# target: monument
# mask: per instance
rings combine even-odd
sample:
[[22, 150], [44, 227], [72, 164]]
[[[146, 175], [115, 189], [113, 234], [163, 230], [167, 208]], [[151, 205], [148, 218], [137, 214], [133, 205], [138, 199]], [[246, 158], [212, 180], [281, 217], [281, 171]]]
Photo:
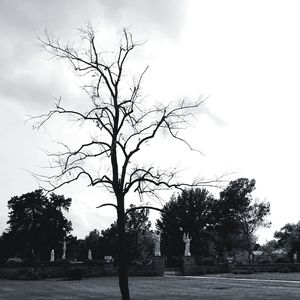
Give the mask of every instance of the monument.
[[156, 234], [154, 234], [154, 238], [153, 236], [155, 246], [154, 249], [154, 255], [157, 256], [161, 256], [160, 246], [160, 242], [161, 236], [160, 232]]
[[185, 243], [185, 247], [184, 256], [182, 256], [182, 275], [186, 276], [187, 275], [193, 275], [195, 272], [195, 257], [193, 256], [191, 256], [190, 249], [190, 245], [192, 238], [189, 237], [189, 233], [184, 233], [183, 236], [183, 242]]
[[294, 263], [297, 263], [298, 261], [298, 257], [296, 251], [293, 255], [293, 259]]
[[183, 236], [183, 242], [185, 243], [185, 247], [184, 256], [191, 256], [190, 249], [190, 243], [192, 239], [192, 238], [189, 237], [189, 233], [184, 233]]
[[66, 242], [66, 238], [64, 237], [62, 242], [59, 242], [63, 245], [62, 258], [60, 259], [65, 260], [66, 258], [66, 245], [70, 242]]
[[88, 251], [88, 260], [92, 260], [92, 253], [90, 249]]
[[50, 262], [54, 262], [55, 257], [55, 253], [53, 248], [51, 251], [50, 258]]

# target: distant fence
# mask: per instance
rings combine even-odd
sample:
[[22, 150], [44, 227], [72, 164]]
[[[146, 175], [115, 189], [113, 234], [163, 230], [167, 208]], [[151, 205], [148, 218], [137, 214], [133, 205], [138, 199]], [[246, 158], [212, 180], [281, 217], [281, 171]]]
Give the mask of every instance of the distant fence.
[[140, 264], [131, 264], [128, 271], [130, 276], [163, 276], [164, 274], [164, 265], [165, 257], [161, 256], [156, 256], [151, 258], [148, 262], [148, 263], [142, 265]]

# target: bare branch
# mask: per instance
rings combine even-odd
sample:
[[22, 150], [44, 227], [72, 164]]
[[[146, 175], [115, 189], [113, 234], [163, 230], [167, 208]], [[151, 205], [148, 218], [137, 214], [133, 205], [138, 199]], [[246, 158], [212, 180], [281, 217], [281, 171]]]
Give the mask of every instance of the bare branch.
[[157, 210], [155, 211], [163, 212], [163, 209], [157, 208], [158, 207], [148, 206], [147, 205], [145, 206], [132, 207], [126, 210], [125, 215], [126, 215], [135, 210], [142, 209], [148, 209]]
[[[136, 154], [148, 141], [152, 140], [157, 136], [159, 131], [163, 131], [173, 138], [185, 144], [191, 150], [201, 152], [193, 148], [187, 140], [180, 136], [180, 132], [187, 127], [188, 121], [193, 115], [193, 111], [199, 107], [205, 100], [190, 102], [185, 99], [167, 106], [145, 106], [140, 92], [143, 79], [148, 67], [143, 70], [132, 87], [128, 87], [128, 92], [125, 98], [119, 92], [124, 92], [123, 75], [127, 60], [132, 51], [141, 44], [134, 42], [132, 35], [127, 29], [123, 30], [120, 45], [116, 54], [112, 52], [100, 52], [97, 48], [95, 32], [90, 25], [84, 29], [80, 29], [82, 44], [88, 46], [84, 48], [75, 48], [72, 43], [63, 43], [58, 39], [45, 32], [45, 39], [40, 39], [43, 48], [55, 57], [68, 60], [74, 68], [75, 72], [90, 79], [89, 83], [83, 86], [91, 100], [92, 107], [85, 113], [75, 110], [63, 108], [60, 97], [57, 101], [55, 107], [46, 114], [29, 118], [34, 121], [38, 120], [35, 127], [40, 128], [56, 115], [64, 115], [74, 117], [76, 121], [91, 122], [100, 130], [100, 135], [92, 137], [90, 141], [83, 143], [75, 149], [62, 144], [64, 151], [47, 155], [55, 159], [52, 168], [59, 172], [55, 176], [39, 177], [49, 183], [51, 188], [59, 187], [77, 180], [81, 176], [87, 177], [91, 186], [102, 184], [113, 189], [117, 197], [124, 198], [131, 188], [141, 194], [155, 195], [160, 190], [173, 188], [182, 189], [187, 187], [204, 186], [217, 186], [220, 179], [208, 181], [202, 180], [196, 180], [191, 183], [177, 182], [175, 176], [178, 170], [157, 170], [152, 167], [139, 167], [133, 165]], [[92, 162], [92, 158], [106, 166], [110, 166], [108, 175], [99, 171], [98, 176], [92, 176], [91, 171], [82, 166], [87, 162]]]
[[106, 203], [104, 204], [103, 204], [99, 206], [95, 207], [97, 208], [101, 208], [107, 206], [113, 206], [117, 211], [117, 205], [110, 203]]

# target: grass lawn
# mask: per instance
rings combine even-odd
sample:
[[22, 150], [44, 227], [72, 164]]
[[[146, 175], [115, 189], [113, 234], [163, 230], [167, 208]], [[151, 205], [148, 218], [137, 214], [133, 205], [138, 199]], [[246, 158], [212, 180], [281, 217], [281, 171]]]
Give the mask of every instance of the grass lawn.
[[[257, 273], [259, 274], [241, 275], [236, 275], [230, 274], [193, 277], [190, 276], [186, 277], [175, 276], [165, 277], [131, 277], [130, 282], [131, 298], [136, 300], [151, 299], [159, 300], [164, 299], [243, 299], [300, 299], [300, 273], [291, 273], [287, 274], [273, 273]], [[47, 299], [121, 299], [118, 284], [118, 279], [115, 277], [103, 277], [101, 278], [91, 278], [80, 281], [65, 281], [60, 279], [56, 279], [37, 281], [22, 281], [0, 280], [0, 299], [7, 299], [11, 300], [20, 299], [24, 300]]]
[[214, 277], [233, 278], [237, 278], [252, 279], [269, 280], [288, 281], [299, 281], [300, 283], [300, 273], [280, 273], [272, 272], [274, 273], [269, 272], [271, 273], [264, 273], [244, 274], [231, 274], [233, 273], [222, 274], [206, 275], [206, 276], [210, 277]]

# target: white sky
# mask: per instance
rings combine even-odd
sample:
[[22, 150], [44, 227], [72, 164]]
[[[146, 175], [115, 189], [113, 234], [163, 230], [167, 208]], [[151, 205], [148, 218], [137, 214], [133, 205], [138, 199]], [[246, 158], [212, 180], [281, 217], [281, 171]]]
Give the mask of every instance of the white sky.
[[[13, 196], [28, 192], [38, 188], [38, 184], [24, 169], [35, 170], [47, 161], [41, 149], [52, 149], [51, 139], [61, 138], [66, 133], [59, 124], [44, 132], [33, 131], [30, 124], [24, 124], [25, 115], [46, 112], [51, 107], [54, 97], [62, 96], [67, 103], [79, 101], [82, 95], [77, 86], [78, 82], [67, 65], [60, 61], [50, 60], [48, 56], [40, 51], [36, 37], [46, 27], [66, 41], [76, 37], [76, 29], [89, 21], [99, 27], [99, 38], [103, 37], [103, 50], [110, 50], [111, 42], [117, 42], [119, 30], [128, 26], [138, 39], [148, 41], [144, 47], [139, 49], [132, 64], [139, 70], [150, 64], [143, 89], [149, 99], [165, 101], [173, 100], [182, 96], [197, 97], [201, 95], [209, 96], [192, 128], [184, 134], [206, 155], [191, 153], [181, 145], [161, 142], [163, 150], [151, 150], [153, 161], [159, 160], [185, 169], [184, 176], [200, 175], [208, 178], [230, 172], [235, 172], [229, 179], [241, 177], [255, 178], [257, 182], [256, 197], [270, 201], [272, 228], [259, 231], [261, 242], [272, 238], [274, 231], [280, 229], [286, 222], [299, 222], [298, 181], [300, 144], [297, 135], [300, 121], [299, 114], [300, 44], [299, 34], [300, 28], [300, 1], [254, 0], [250, 1], [238, 0], [182, 1], [178, 0], [156, 1], [139, 0], [109, 1], [104, 0], [74, 1], [11, 1], [5, 0], [0, 2], [1, 65], [0, 80], [0, 167], [1, 192], [0, 197], [0, 232], [6, 228], [7, 214], [7, 201]], [[105, 202], [108, 196], [96, 188], [87, 190], [85, 181], [56, 191], [74, 199], [68, 217], [72, 220], [75, 236], [84, 237], [93, 228], [104, 229], [116, 218], [111, 208], [96, 211], [95, 206]], [[66, 130], [71, 126], [67, 123]]]

